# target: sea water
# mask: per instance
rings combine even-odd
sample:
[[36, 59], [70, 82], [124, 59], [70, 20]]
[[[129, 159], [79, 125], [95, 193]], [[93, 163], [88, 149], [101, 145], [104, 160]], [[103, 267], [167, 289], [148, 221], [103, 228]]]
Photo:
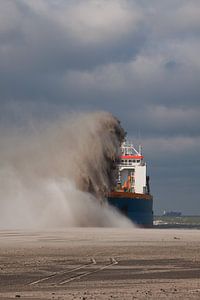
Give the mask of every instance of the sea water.
[[178, 217], [162, 216], [154, 216], [154, 223], [153, 221], [154, 228], [174, 228], [191, 229], [200, 229], [200, 216], [182, 216]]

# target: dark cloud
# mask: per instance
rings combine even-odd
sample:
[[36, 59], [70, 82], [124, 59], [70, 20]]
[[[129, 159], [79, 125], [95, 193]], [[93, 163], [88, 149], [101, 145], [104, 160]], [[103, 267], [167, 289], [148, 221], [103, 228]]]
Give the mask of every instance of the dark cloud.
[[115, 114], [119, 118], [131, 137], [137, 141], [142, 140], [147, 158], [150, 163], [150, 172], [152, 176], [153, 190], [156, 200], [155, 208], [156, 212], [166, 209], [182, 209], [187, 213], [196, 213], [200, 206], [197, 202], [200, 171], [197, 167], [200, 161], [197, 155], [200, 147], [200, 101], [200, 62], [199, 58], [200, 48], [200, 2], [193, 0], [174, 0], [164, 1], [154, 0], [150, 2], [142, 0], [95, 0], [58, 1], [48, 0], [1, 0], [0, 16], [0, 120], [2, 125], [29, 119], [33, 116], [39, 118], [53, 118], [63, 111], [76, 110], [107, 110]]

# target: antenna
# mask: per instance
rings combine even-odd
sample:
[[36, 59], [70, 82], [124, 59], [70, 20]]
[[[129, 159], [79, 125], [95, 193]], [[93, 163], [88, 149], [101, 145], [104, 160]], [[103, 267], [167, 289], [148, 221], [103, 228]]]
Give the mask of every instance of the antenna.
[[142, 145], [139, 145], [139, 154], [142, 155]]
[[141, 138], [141, 131], [139, 127], [138, 132], [138, 137], [139, 151], [140, 155], [142, 155], [142, 151]]

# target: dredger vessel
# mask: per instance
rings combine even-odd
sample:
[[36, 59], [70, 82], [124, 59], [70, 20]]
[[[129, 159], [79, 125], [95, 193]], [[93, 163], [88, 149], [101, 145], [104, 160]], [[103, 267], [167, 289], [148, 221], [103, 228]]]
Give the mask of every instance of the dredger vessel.
[[121, 153], [120, 160], [117, 165], [118, 172], [118, 176], [115, 188], [109, 193], [108, 198], [109, 203], [114, 206], [118, 209], [136, 224], [142, 227], [153, 227], [153, 198], [150, 192], [149, 180], [149, 176], [147, 176], [147, 167], [146, 163], [142, 154], [142, 149], [140, 145], [137, 151], [132, 143], [125, 141], [121, 147]]

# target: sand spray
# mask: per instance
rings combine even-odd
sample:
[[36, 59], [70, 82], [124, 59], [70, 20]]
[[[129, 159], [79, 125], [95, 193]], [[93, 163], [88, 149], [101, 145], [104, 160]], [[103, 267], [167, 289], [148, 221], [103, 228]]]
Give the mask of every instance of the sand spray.
[[31, 124], [18, 128], [3, 128], [0, 133], [0, 229], [23, 228], [31, 229], [69, 227], [77, 226], [131, 227], [132, 223], [104, 201], [106, 194], [114, 182], [116, 175], [115, 162], [118, 158], [120, 153], [120, 145], [125, 135], [119, 121], [109, 113], [101, 111], [99, 112], [66, 114], [56, 120], [39, 122], [32, 120]]

